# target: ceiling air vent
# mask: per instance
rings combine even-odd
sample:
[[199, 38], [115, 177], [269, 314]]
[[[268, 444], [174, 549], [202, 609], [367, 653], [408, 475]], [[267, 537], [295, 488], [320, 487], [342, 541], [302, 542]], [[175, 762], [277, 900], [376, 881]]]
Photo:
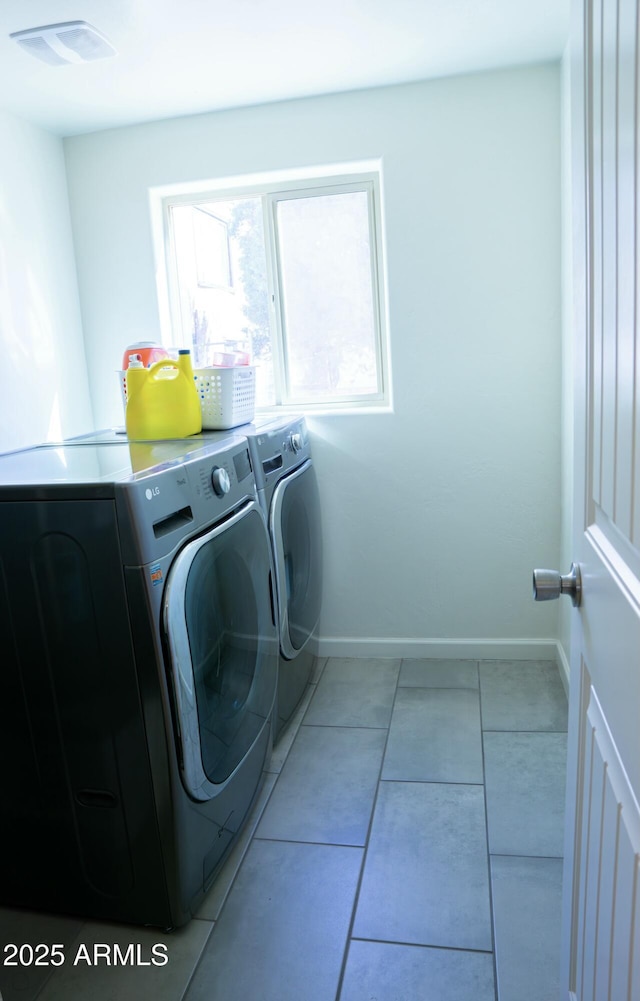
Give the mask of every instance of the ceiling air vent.
[[32, 28], [12, 33], [10, 36], [26, 51], [50, 65], [62, 65], [70, 63], [81, 63], [114, 56], [117, 52], [108, 41], [96, 28], [84, 21], [72, 21], [63, 23]]

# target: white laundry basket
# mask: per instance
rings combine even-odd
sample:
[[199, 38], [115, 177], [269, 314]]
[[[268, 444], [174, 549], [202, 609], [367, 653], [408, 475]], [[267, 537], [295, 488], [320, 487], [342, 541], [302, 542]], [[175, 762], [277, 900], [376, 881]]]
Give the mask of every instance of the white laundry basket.
[[237, 366], [235, 367], [211, 367], [194, 370], [195, 382], [201, 404], [203, 429], [216, 430], [226, 430], [252, 421], [255, 413], [255, 366]]

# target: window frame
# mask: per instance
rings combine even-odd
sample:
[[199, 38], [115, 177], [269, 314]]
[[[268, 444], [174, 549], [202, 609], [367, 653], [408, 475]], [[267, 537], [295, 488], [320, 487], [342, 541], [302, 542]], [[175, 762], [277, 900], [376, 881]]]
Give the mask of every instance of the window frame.
[[[257, 197], [261, 199], [264, 234], [268, 298], [275, 396], [273, 405], [260, 408], [261, 412], [286, 411], [317, 413], [372, 411], [389, 411], [391, 406], [390, 353], [387, 313], [386, 276], [384, 256], [381, 164], [355, 166], [353, 170], [320, 168], [314, 171], [222, 180], [194, 185], [174, 186], [152, 192], [152, 201], [159, 210], [156, 220], [156, 244], [160, 250], [157, 272], [162, 339], [166, 345], [190, 347], [183, 323], [176, 250], [171, 221], [172, 206], [208, 206], [208, 212], [219, 201]], [[336, 399], [311, 399], [294, 394], [291, 389], [287, 352], [287, 337], [278, 236], [277, 208], [279, 203], [289, 200], [363, 191], [367, 198], [374, 349], [378, 388], [371, 394], [346, 394]]]

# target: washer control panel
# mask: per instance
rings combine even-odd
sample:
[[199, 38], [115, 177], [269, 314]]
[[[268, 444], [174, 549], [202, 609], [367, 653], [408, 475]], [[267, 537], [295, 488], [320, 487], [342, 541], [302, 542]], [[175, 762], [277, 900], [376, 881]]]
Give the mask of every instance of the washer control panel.
[[123, 511], [130, 526], [127, 538], [122, 542], [126, 565], [141, 565], [166, 555], [178, 544], [221, 519], [247, 501], [258, 500], [246, 438], [230, 436], [226, 440], [203, 445], [186, 454], [181, 464], [153, 470], [144, 479], [123, 485], [122, 496]]

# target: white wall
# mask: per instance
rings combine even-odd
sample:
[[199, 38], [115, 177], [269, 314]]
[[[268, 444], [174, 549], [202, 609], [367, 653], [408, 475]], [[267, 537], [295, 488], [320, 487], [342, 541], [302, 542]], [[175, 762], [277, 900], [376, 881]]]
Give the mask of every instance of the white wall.
[[[184, 118], [68, 139], [65, 148], [87, 353], [97, 425], [122, 422], [116, 377], [122, 349], [133, 340], [160, 336], [147, 191], [151, 186], [275, 169], [383, 157], [395, 414], [315, 417], [310, 420], [321, 485], [326, 559], [321, 651], [349, 651], [351, 642], [380, 653], [463, 653], [480, 638], [488, 651], [548, 652], [543, 642], [557, 633], [557, 607], [533, 605], [530, 574], [534, 565], [557, 565], [560, 545], [560, 74], [553, 64]], [[543, 641], [538, 649], [518, 641]]]
[[0, 111], [0, 254], [0, 341], [3, 357], [0, 373], [0, 452], [84, 431], [91, 417], [69, 214], [62, 140]]

